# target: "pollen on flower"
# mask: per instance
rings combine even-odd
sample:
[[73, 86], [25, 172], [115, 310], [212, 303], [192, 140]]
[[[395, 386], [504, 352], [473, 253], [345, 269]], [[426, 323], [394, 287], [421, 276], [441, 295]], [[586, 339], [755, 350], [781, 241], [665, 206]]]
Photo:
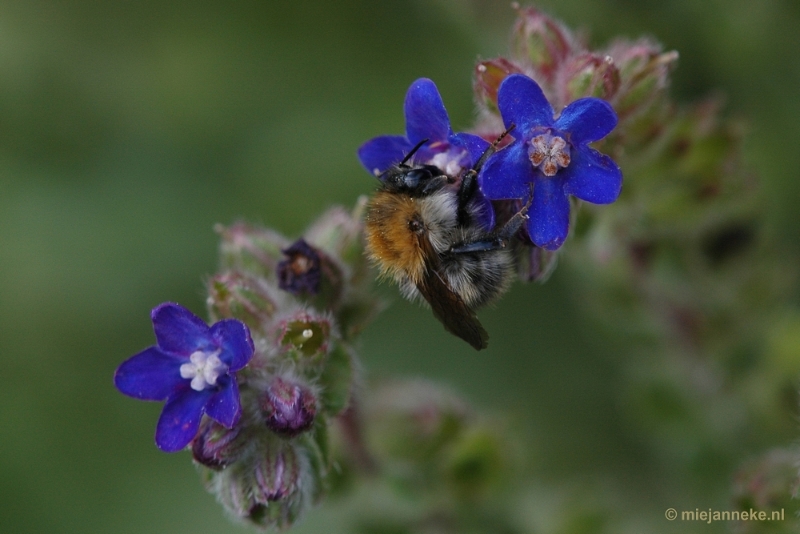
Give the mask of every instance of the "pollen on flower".
[[302, 336], [306, 339], [310, 339], [313, 335], [313, 331], [310, 329], [306, 329], [302, 332]]
[[544, 175], [550, 177], [554, 176], [557, 172], [559, 167], [563, 168], [568, 166], [571, 161], [569, 147], [566, 141], [561, 136], [555, 136], [548, 133], [533, 137], [530, 142], [529, 155], [531, 162], [535, 167], [539, 167]]
[[208, 353], [201, 351], [196, 351], [190, 355], [190, 362], [180, 365], [180, 374], [183, 379], [191, 379], [191, 388], [196, 391], [202, 391], [209, 387], [215, 386], [219, 376], [227, 372], [228, 368], [219, 358], [219, 351], [212, 353]]

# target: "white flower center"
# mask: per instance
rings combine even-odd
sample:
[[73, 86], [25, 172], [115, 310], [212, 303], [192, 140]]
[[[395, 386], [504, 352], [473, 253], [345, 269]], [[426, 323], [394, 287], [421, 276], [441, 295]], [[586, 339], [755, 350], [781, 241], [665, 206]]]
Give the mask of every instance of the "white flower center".
[[191, 388], [197, 391], [202, 391], [207, 388], [215, 386], [219, 376], [227, 372], [228, 368], [218, 357], [220, 351], [209, 353], [201, 351], [196, 351], [190, 355], [190, 362], [180, 365], [180, 374], [183, 379], [191, 379]]
[[462, 169], [461, 165], [459, 163], [460, 157], [454, 157], [454, 154], [450, 150], [445, 152], [441, 152], [437, 154], [430, 160], [429, 164], [439, 168], [448, 176], [458, 176]]

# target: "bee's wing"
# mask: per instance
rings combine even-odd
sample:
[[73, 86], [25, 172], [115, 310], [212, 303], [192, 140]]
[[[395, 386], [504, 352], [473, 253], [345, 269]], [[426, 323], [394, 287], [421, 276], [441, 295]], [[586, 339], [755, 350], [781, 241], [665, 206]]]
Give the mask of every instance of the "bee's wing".
[[440, 273], [440, 264], [438, 256], [427, 238], [421, 237], [421, 245], [426, 258], [426, 267], [422, 278], [417, 284], [417, 288], [430, 305], [434, 315], [444, 326], [447, 331], [464, 340], [477, 350], [485, 349], [488, 345], [488, 334], [479, 321], [474, 311], [468, 307], [458, 294], [453, 291]]

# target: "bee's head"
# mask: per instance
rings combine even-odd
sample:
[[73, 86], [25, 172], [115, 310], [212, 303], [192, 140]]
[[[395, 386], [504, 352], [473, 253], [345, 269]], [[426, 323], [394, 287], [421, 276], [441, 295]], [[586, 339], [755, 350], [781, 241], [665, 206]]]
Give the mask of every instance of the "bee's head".
[[441, 169], [433, 165], [411, 165], [407, 163], [413, 156], [428, 140], [426, 139], [417, 144], [405, 157], [400, 163], [391, 167], [381, 174], [379, 178], [383, 183], [385, 188], [392, 192], [403, 193], [416, 197], [425, 196], [438, 190], [446, 184], [452, 181]]
[[402, 164], [393, 167], [389, 169], [380, 176], [385, 188], [390, 191], [400, 193], [404, 193], [416, 197], [426, 196], [438, 190], [450, 181], [449, 177], [440, 169], [432, 165], [410, 166]]

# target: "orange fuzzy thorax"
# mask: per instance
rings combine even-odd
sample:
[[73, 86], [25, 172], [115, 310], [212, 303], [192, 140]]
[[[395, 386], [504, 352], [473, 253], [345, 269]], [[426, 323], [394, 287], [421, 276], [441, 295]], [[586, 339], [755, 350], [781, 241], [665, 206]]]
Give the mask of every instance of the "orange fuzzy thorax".
[[382, 275], [392, 277], [398, 282], [407, 277], [416, 284], [423, 277], [425, 257], [419, 241], [420, 237], [410, 229], [409, 224], [412, 220], [421, 220], [417, 200], [408, 196], [380, 191], [374, 195], [368, 206], [365, 231], [368, 257], [379, 267]]

